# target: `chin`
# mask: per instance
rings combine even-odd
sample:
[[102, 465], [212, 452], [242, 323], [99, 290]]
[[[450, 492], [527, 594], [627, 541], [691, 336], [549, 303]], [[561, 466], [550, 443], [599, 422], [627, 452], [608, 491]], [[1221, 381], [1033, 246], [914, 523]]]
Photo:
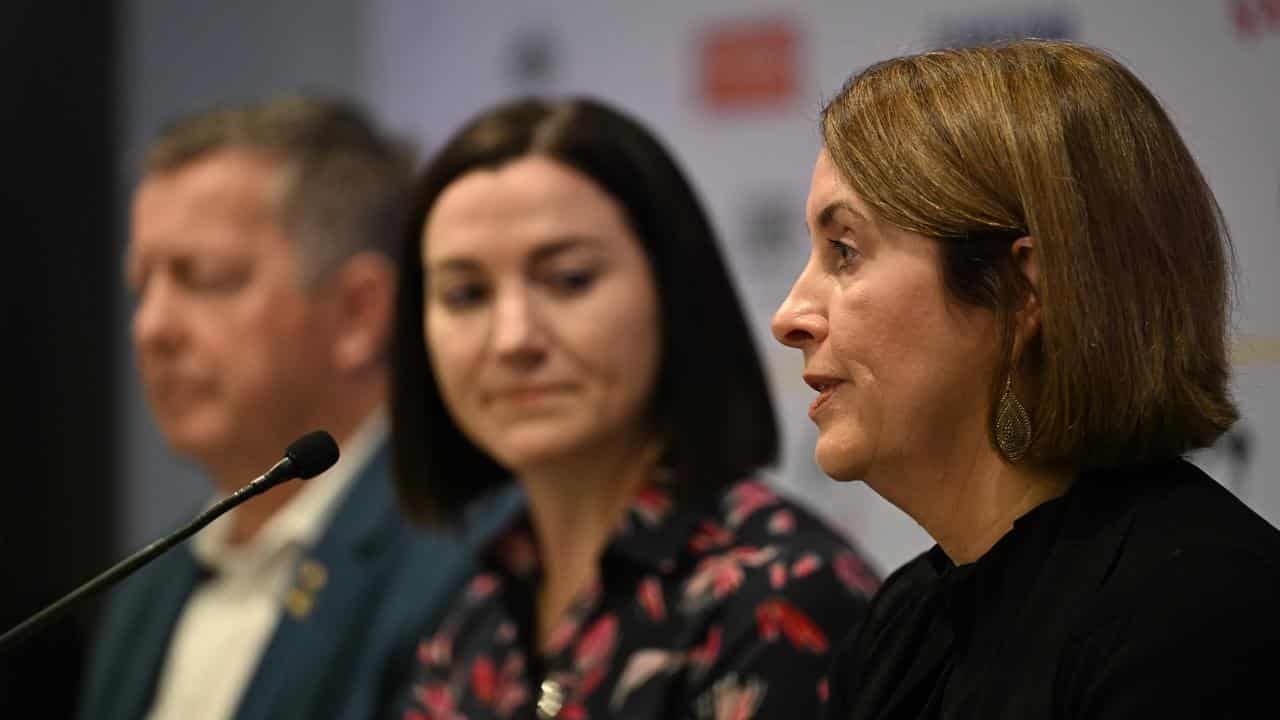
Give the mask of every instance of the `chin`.
[[500, 442], [492, 445], [489, 452], [501, 464], [517, 474], [525, 469], [547, 464], [572, 454], [579, 445], [574, 438], [568, 437], [563, 433], [517, 431], [506, 435]]
[[230, 452], [235, 452], [221, 424], [196, 417], [185, 417], [166, 420], [158, 420], [158, 424], [167, 443], [175, 454], [204, 463], [209, 458]]
[[850, 482], [862, 480], [866, 474], [867, 466], [865, 454], [859, 449], [854, 449], [846, 447], [833, 447], [834, 443], [825, 443], [820, 438], [815, 448], [814, 457], [817, 464], [828, 477], [839, 482]]

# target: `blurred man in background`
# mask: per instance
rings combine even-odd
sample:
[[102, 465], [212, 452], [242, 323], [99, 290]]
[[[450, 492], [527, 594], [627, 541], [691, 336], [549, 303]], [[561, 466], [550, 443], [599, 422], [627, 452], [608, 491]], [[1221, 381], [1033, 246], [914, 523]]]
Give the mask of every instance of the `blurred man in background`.
[[466, 569], [458, 544], [409, 529], [396, 511], [386, 441], [387, 342], [394, 311], [395, 258], [412, 167], [406, 153], [347, 104], [308, 99], [285, 99], [191, 116], [165, 129], [147, 151], [142, 180], [133, 199], [126, 280], [136, 299], [131, 337], [149, 405], [168, 444], [206, 469], [220, 499], [273, 465], [289, 442], [311, 429], [326, 429], [339, 441], [340, 463], [311, 481], [288, 483], [247, 502], [124, 583], [111, 602], [97, 646], [81, 715], [88, 718], [366, 717], [379, 713], [383, 692], [400, 684], [394, 673]]

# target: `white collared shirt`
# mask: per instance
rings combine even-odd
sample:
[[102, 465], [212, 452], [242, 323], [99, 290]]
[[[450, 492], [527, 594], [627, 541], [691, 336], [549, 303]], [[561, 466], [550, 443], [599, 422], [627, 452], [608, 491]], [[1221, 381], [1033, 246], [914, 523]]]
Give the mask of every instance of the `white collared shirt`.
[[[192, 592], [177, 621], [158, 683], [155, 698], [148, 717], [152, 720], [219, 720], [232, 717], [287, 603], [295, 604], [290, 610], [305, 613], [310, 607], [297, 608], [298, 603], [310, 603], [310, 598], [293, 587], [299, 565], [307, 548], [319, 539], [352, 482], [387, 435], [387, 418], [382, 410], [369, 417], [343, 446], [339, 461], [333, 468], [313, 478], [269, 519], [249, 543], [232, 547], [227, 541], [233, 526], [234, 509], [208, 526], [190, 542], [195, 558], [215, 574]], [[318, 590], [325, 578], [311, 578], [312, 590]]]

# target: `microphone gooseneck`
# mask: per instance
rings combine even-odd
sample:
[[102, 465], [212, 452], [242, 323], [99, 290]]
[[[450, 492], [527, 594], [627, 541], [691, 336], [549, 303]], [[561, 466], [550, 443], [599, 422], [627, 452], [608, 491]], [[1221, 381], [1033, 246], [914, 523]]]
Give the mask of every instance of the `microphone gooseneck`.
[[110, 587], [169, 549], [194, 534], [231, 509], [249, 499], [291, 479], [309, 479], [323, 472], [337, 462], [339, 455], [338, 446], [330, 434], [324, 431], [314, 431], [299, 438], [289, 445], [283, 458], [265, 473], [200, 514], [188, 524], [171, 534], [152, 543], [104, 572], [0, 636], [0, 653], [15, 646], [58, 616], [78, 601]]

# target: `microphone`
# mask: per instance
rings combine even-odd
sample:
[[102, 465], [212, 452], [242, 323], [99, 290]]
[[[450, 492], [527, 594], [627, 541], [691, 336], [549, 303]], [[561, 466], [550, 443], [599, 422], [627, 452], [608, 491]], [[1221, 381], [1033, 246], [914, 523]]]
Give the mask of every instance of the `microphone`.
[[299, 438], [289, 445], [283, 457], [265, 473], [208, 509], [177, 531], [149, 545], [91, 580], [10, 630], [0, 637], [0, 653], [17, 644], [53, 620], [76, 602], [111, 586], [175, 545], [191, 536], [231, 509], [247, 500], [291, 479], [310, 479], [334, 465], [339, 457], [339, 449], [331, 435], [324, 431], [313, 431]]

